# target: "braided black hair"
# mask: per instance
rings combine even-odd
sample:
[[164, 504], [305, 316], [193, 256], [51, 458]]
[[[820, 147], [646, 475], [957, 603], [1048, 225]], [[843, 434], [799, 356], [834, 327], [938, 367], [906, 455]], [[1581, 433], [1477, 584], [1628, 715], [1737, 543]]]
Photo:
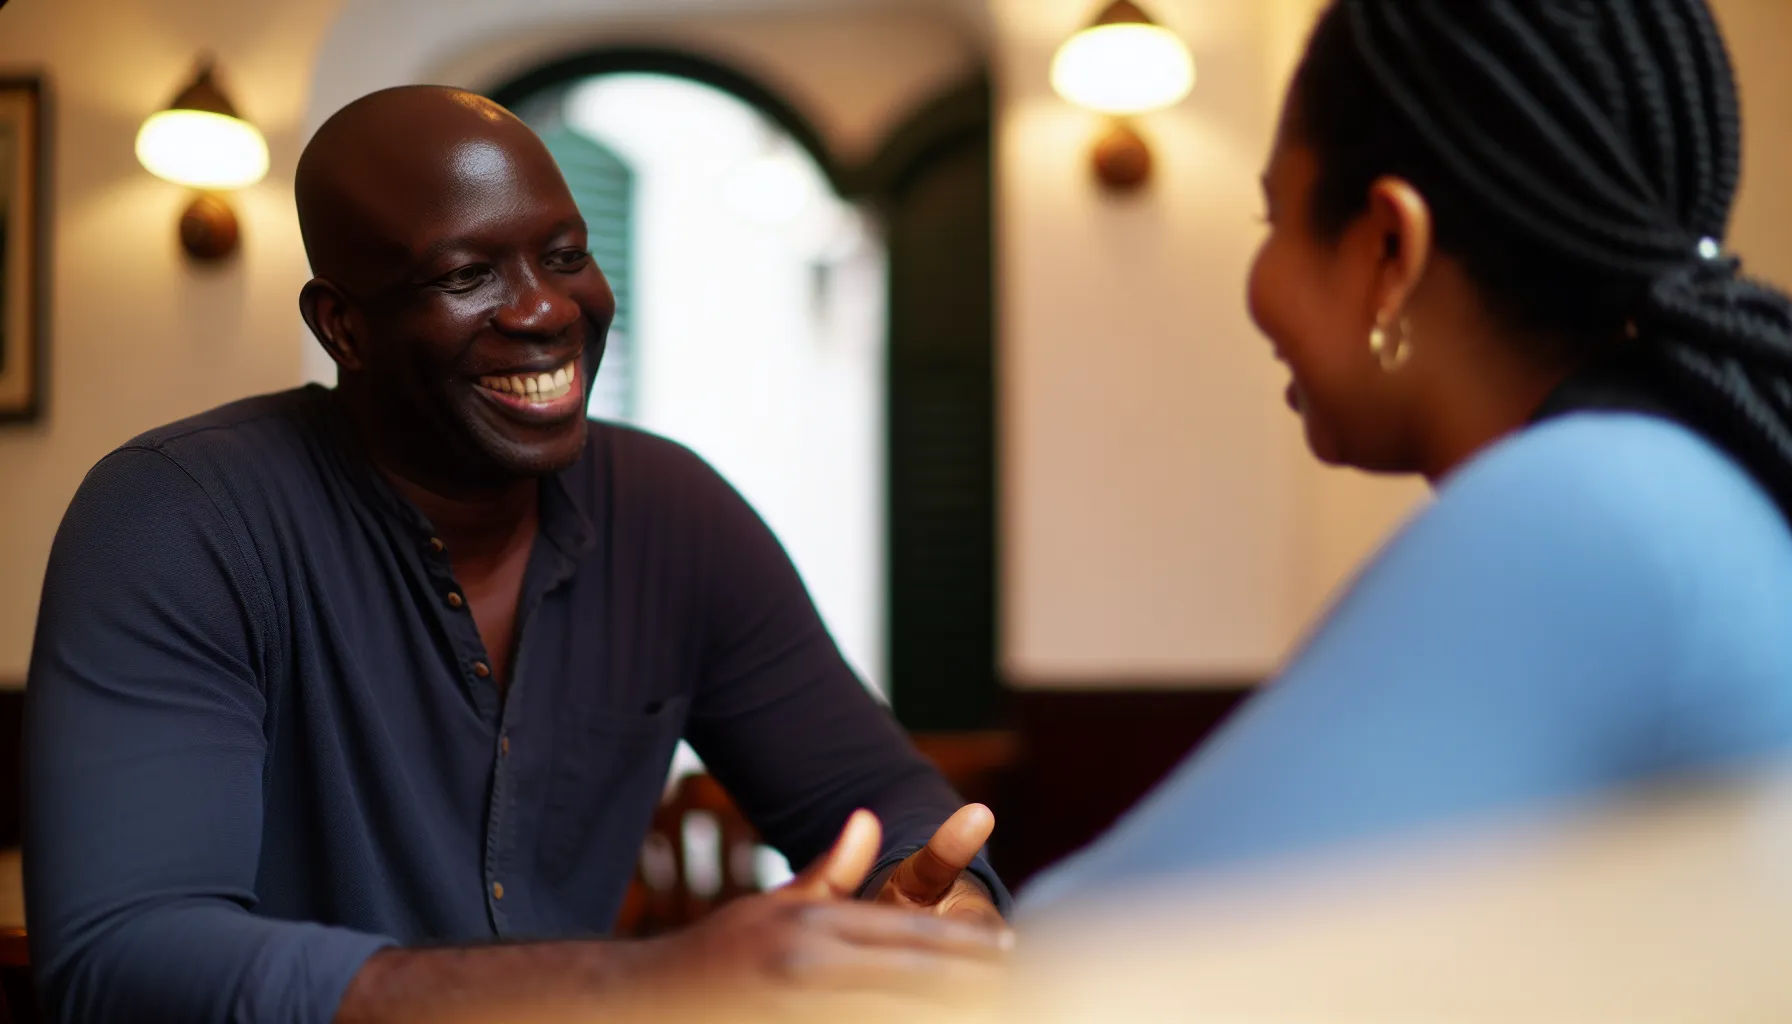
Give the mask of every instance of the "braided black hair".
[[1389, 173], [1409, 180], [1431, 205], [1438, 247], [1459, 260], [1495, 314], [1516, 331], [1594, 356], [1628, 333], [1621, 358], [1646, 365], [1656, 400], [1732, 453], [1792, 515], [1792, 304], [1782, 292], [1742, 276], [1739, 261], [1721, 250], [1740, 171], [1740, 120], [1734, 77], [1725, 46], [1705, 0], [1335, 0], [1319, 21], [1293, 85], [1288, 128], [1315, 153], [1314, 228], [1332, 238], [1364, 210], [1371, 182]]

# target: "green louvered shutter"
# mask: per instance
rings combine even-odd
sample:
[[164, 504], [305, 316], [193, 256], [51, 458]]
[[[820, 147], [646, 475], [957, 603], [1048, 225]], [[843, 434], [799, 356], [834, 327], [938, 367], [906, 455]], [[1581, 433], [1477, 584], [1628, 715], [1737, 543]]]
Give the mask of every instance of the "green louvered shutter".
[[617, 307], [601, 369], [592, 386], [592, 414], [611, 419], [631, 420], [635, 411], [634, 339], [632, 319], [633, 245], [633, 171], [613, 152], [597, 142], [562, 125], [543, 131], [542, 138], [557, 162], [589, 230], [589, 248], [612, 287]]
[[888, 447], [890, 694], [895, 715], [912, 731], [946, 731], [991, 728], [998, 720], [996, 450], [990, 101], [986, 84], [978, 82], [943, 98], [901, 129], [888, 185], [881, 189], [889, 249]]

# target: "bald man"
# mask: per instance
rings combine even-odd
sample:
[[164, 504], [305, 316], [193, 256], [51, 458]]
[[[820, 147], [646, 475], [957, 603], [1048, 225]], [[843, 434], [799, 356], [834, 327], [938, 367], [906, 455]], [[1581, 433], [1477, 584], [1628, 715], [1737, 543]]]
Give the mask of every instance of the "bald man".
[[[53, 545], [29, 679], [27, 890], [33, 958], [52, 1020], [312, 1021], [528, 1019], [530, 1008], [612, 1012], [676, 990], [784, 996], [807, 987], [895, 989], [976, 972], [1006, 945], [997, 906], [1008, 898], [978, 852], [994, 823], [987, 809], [961, 803], [846, 667], [779, 544], [743, 500], [697, 457], [665, 440], [583, 416], [614, 305], [565, 182], [539, 139], [504, 109], [463, 91], [417, 87], [373, 93], [321, 127], [299, 162], [296, 198], [314, 276], [299, 296], [304, 320], [338, 365], [338, 383], [245, 400], [142, 435], [101, 460], [79, 489]], [[808, 871], [787, 891], [741, 901], [684, 934], [644, 943], [534, 940], [600, 936], [613, 925], [678, 739], [686, 736], [768, 839]]]

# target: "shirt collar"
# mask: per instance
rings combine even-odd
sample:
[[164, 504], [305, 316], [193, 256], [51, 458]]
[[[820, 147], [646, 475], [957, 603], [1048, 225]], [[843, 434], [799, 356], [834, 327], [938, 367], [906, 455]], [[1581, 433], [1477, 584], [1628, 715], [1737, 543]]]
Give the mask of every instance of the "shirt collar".
[[[433, 526], [422, 512], [391, 487], [355, 434], [335, 389], [311, 385], [319, 394], [323, 427], [354, 487], [373, 508], [390, 517], [421, 540], [433, 535]], [[580, 469], [592, 457], [590, 437], [574, 467], [541, 478], [540, 505], [540, 534], [569, 559], [577, 558], [595, 543], [595, 530], [588, 514], [567, 483], [566, 476]]]

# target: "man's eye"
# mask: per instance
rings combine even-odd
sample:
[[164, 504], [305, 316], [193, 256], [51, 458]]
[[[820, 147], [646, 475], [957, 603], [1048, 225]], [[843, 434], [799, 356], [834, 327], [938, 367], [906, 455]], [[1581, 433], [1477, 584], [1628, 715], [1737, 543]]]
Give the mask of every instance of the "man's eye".
[[581, 248], [571, 247], [553, 253], [548, 260], [548, 265], [564, 271], [575, 271], [583, 268], [591, 257], [589, 251]]
[[482, 265], [473, 265], [457, 269], [437, 279], [436, 286], [450, 292], [463, 292], [470, 291], [484, 281], [488, 273], [487, 268]]

